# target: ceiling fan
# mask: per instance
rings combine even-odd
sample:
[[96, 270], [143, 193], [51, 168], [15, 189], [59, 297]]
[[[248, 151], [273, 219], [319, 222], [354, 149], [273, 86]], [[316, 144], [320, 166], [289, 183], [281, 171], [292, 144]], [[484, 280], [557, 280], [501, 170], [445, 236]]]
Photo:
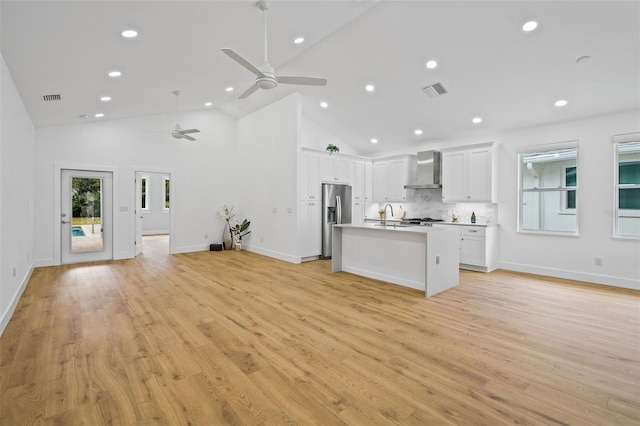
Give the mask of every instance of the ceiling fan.
[[174, 128], [171, 133], [171, 136], [177, 139], [186, 139], [190, 141], [194, 141], [197, 140], [188, 134], [197, 133], [201, 131], [198, 129], [189, 129], [183, 130], [179, 123], [178, 97], [180, 94], [180, 90], [176, 90], [172, 92], [176, 97], [176, 110], [177, 122]]
[[264, 29], [264, 64], [259, 67], [257, 67], [230, 48], [221, 48], [222, 51], [238, 63], [253, 73], [257, 76], [253, 85], [243, 92], [238, 98], [242, 99], [246, 98], [260, 88], [269, 90], [277, 87], [278, 83], [317, 86], [324, 86], [328, 83], [326, 79], [321, 78], [294, 76], [277, 76], [272, 66], [268, 63], [267, 54], [267, 14], [268, 6], [266, 1], [261, 0], [256, 3], [256, 6], [263, 11]]

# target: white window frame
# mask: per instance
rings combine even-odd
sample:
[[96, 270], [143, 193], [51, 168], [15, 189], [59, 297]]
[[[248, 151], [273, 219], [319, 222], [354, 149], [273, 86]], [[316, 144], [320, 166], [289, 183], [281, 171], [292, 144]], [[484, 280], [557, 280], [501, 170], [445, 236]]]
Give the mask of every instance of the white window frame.
[[[612, 214], [613, 218], [613, 238], [617, 239], [640, 240], [640, 235], [621, 234], [618, 232], [619, 228], [619, 189], [626, 188], [636, 188], [640, 189], [640, 184], [619, 184], [619, 146], [631, 142], [640, 142], [640, 133], [630, 133], [628, 134], [615, 135], [613, 138], [613, 145], [614, 153], [613, 157], [614, 161], [614, 202]], [[640, 217], [640, 210], [626, 210], [625, 214], [629, 216]]]
[[141, 204], [141, 211], [144, 212], [149, 212], [150, 208], [150, 185], [151, 181], [150, 176], [146, 175], [143, 175], [140, 177], [141, 181], [141, 195], [142, 197], [143, 189], [143, 182], [145, 183], [144, 187], [145, 199], [144, 207], [142, 201], [143, 200], [140, 200]]
[[[171, 180], [169, 176], [163, 176], [162, 179], [163, 184], [162, 185], [163, 196], [162, 201], [162, 208], [163, 212], [167, 212], [170, 211], [171, 201]], [[169, 199], [169, 207], [166, 207], [166, 201], [168, 197]], [[169, 182], [169, 192], [167, 195], [167, 182]]]
[[[576, 172], [579, 176], [579, 141], [574, 140], [550, 144], [532, 146], [526, 147], [519, 151], [517, 156], [518, 162], [518, 203], [517, 232], [524, 234], [547, 235], [577, 237], [579, 236], [579, 183], [578, 181], [576, 186], [566, 187], [566, 174], [564, 170], [562, 178], [563, 186], [555, 188], [523, 188], [523, 156], [539, 152], [542, 153], [571, 149], [575, 149], [576, 153]], [[567, 214], [576, 216], [576, 227], [575, 231], [558, 231], [527, 229], [523, 229], [523, 194], [526, 192], [558, 192], [563, 191], [560, 197], [562, 204], [558, 214]], [[566, 194], [571, 190], [576, 190], [576, 209], [566, 209]]]

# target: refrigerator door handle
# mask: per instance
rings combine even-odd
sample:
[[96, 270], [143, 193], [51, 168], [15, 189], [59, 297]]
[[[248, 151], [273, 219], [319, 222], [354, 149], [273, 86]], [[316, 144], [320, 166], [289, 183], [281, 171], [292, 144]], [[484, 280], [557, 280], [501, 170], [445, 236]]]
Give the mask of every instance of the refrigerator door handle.
[[341, 198], [340, 196], [336, 196], [336, 202], [337, 202], [336, 206], [337, 214], [337, 218], [336, 223], [338, 224], [342, 224], [342, 213]]

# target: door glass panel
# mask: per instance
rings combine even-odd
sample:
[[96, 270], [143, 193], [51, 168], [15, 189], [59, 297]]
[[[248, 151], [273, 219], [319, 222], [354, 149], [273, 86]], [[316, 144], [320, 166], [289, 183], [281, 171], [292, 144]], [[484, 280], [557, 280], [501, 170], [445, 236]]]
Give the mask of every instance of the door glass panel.
[[71, 201], [72, 205], [71, 248], [72, 253], [100, 251], [104, 250], [104, 244], [102, 222], [103, 215], [102, 213], [103, 181], [101, 178], [72, 177], [72, 194]]

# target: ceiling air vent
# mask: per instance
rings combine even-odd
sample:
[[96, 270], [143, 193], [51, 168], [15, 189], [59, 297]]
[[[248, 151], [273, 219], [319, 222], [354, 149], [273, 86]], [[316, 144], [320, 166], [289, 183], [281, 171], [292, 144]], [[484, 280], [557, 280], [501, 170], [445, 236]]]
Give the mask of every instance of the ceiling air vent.
[[50, 94], [48, 95], [42, 95], [42, 100], [45, 102], [56, 101], [60, 101], [61, 99], [61, 95], [59, 94]]
[[428, 96], [428, 97], [432, 98], [448, 93], [448, 90], [440, 83], [436, 83], [434, 84], [423, 88], [423, 90]]

